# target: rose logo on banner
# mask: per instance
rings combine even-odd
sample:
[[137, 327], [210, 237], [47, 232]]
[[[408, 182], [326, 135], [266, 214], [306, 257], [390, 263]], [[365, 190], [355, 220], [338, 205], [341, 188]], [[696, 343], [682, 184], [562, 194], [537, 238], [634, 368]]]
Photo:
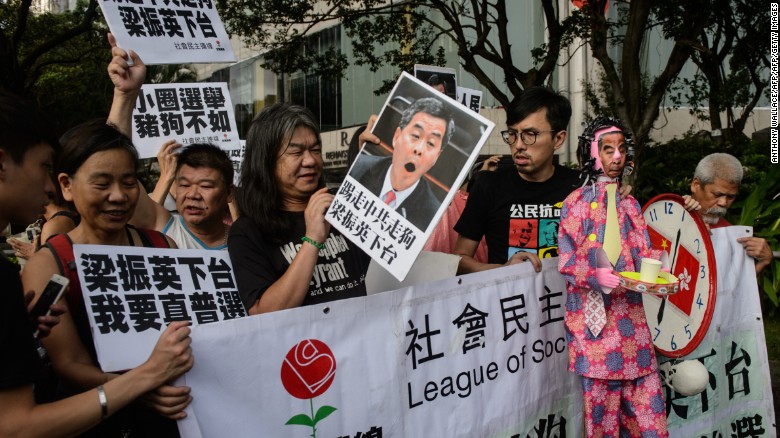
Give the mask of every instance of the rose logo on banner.
[[304, 425], [312, 428], [312, 438], [316, 438], [316, 424], [335, 411], [335, 407], [325, 405], [319, 408], [315, 415], [313, 405], [313, 398], [322, 394], [329, 388], [335, 378], [336, 364], [335, 357], [329, 347], [324, 343], [316, 339], [307, 339], [296, 344], [287, 354], [282, 364], [281, 371], [281, 379], [284, 387], [290, 395], [297, 398], [310, 401], [310, 408], [311, 416], [304, 414], [295, 415], [287, 421], [285, 425]]

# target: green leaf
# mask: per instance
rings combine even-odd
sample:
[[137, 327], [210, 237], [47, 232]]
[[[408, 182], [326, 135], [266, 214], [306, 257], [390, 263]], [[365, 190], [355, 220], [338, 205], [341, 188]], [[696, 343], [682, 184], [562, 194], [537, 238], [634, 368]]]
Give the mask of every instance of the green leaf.
[[314, 424], [316, 424], [321, 420], [325, 418], [337, 410], [335, 407], [324, 405], [318, 409], [316, 415], [315, 414]]
[[314, 427], [315, 424], [309, 416], [304, 414], [298, 414], [289, 419], [285, 424], [288, 425], [302, 425], [310, 427]]

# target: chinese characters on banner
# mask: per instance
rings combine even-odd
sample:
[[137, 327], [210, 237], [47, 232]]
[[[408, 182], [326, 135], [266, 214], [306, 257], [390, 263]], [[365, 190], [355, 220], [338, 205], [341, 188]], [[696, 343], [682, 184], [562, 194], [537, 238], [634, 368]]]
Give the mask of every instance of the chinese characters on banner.
[[[460, 437], [545, 438], [582, 436], [582, 408], [579, 378], [569, 371], [564, 330], [565, 282], [557, 271], [557, 258], [542, 259], [543, 273], [535, 275], [530, 265], [521, 264], [369, 296], [195, 327], [192, 334], [196, 363], [184, 380], [198, 396], [188, 410], [188, 417], [179, 423], [183, 437], [308, 436], [304, 421], [286, 425], [291, 418], [314, 407], [331, 412], [315, 425], [319, 435], [331, 437]], [[776, 437], [776, 429], [758, 292], [752, 263], [733, 235], [722, 229], [712, 230], [718, 264], [732, 267], [726, 280], [719, 279], [718, 302], [710, 331], [698, 349], [685, 358], [702, 361], [709, 371], [709, 383], [704, 393], [686, 398], [667, 389], [665, 394], [670, 436], [704, 438]], [[317, 359], [290, 364], [286, 359], [292, 348], [302, 345], [301, 356]], [[303, 389], [310, 388], [291, 397], [289, 387]], [[294, 369], [285, 375], [285, 365]]]
[[[403, 72], [378, 117], [372, 132], [380, 138], [382, 145], [366, 144], [353, 164], [326, 214], [326, 219], [345, 236], [355, 243], [398, 280], [404, 279], [439, 219], [462, 183], [495, 125], [490, 121], [453, 100], [445, 98], [409, 74]], [[417, 128], [428, 115], [426, 111], [435, 112], [436, 127], [429, 131], [437, 140], [421, 139]], [[408, 185], [404, 187], [395, 187], [392, 174], [402, 174]], [[392, 188], [393, 198], [389, 200], [386, 188]]]
[[[735, 239], [752, 235], [748, 227], [734, 226], [712, 230], [712, 239], [718, 270], [718, 287], [716, 305], [711, 325], [701, 344], [683, 360], [699, 360], [708, 369], [708, 384], [703, 392], [697, 395], [685, 397], [665, 387], [666, 409], [671, 437], [722, 438], [776, 437], [776, 430], [764, 330], [753, 260], [745, 255], [745, 251]], [[659, 356], [659, 361], [664, 362], [670, 359]]]
[[110, 29], [120, 47], [134, 50], [147, 65], [161, 64], [235, 62], [236, 58], [233, 52], [230, 40], [219, 17], [213, 0], [100, 0], [100, 5]]
[[98, 245], [74, 245], [74, 254], [84, 299], [92, 330], [98, 358], [104, 371], [117, 371], [136, 367], [147, 359], [162, 332], [170, 322], [184, 320], [194, 325], [210, 323], [244, 317], [246, 313], [238, 293], [229, 257], [226, 251], [165, 249]]
[[457, 86], [457, 101], [468, 108], [477, 113], [479, 113], [481, 108], [482, 93], [481, 91], [463, 87]]
[[565, 309], [565, 282], [557, 272], [557, 259], [545, 259], [543, 273], [537, 275], [529, 265], [520, 265], [379, 294], [284, 311], [194, 328], [192, 336], [196, 363], [183, 379], [199, 395], [188, 410], [188, 417], [179, 424], [183, 437], [310, 436], [310, 422], [286, 423], [294, 417], [309, 416], [323, 418], [319, 411], [327, 408], [328, 417], [316, 422], [316, 436], [333, 437], [545, 437], [581, 437], [582, 409], [578, 379], [566, 370], [568, 360], [563, 324]]
[[185, 147], [195, 143], [211, 143], [225, 150], [241, 149], [233, 107], [226, 83], [207, 83], [144, 84], [134, 109], [132, 122], [133, 130], [133, 142], [138, 150], [140, 158], [155, 157], [162, 144], [169, 139], [175, 139]]

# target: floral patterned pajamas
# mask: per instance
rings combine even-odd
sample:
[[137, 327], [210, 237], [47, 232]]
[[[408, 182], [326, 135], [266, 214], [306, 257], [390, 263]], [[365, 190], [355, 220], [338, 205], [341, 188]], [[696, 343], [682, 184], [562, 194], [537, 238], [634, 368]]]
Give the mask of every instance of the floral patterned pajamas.
[[[569, 370], [582, 376], [588, 437], [667, 437], [665, 409], [650, 330], [647, 326], [641, 294], [618, 287], [609, 294], [602, 293], [606, 315], [606, 324], [598, 336], [594, 336], [585, 323], [585, 304], [589, 290], [602, 291], [595, 278], [597, 251], [602, 248], [605, 230], [607, 206], [606, 183], [599, 182], [576, 190], [564, 201], [559, 232], [559, 270], [567, 281], [567, 295], [565, 323], [569, 357]], [[660, 251], [652, 249], [644, 220], [638, 202], [630, 196], [621, 199], [618, 194], [617, 207], [622, 248], [615, 266], [616, 271], [638, 271], [641, 257], [660, 258]], [[654, 414], [653, 427], [647, 426], [649, 413]], [[640, 412], [643, 420], [638, 422]]]
[[661, 388], [660, 378], [657, 372], [632, 380], [601, 380], [582, 376], [581, 380], [583, 391], [587, 437], [604, 438], [608, 437], [617, 438], [629, 437], [658, 438], [668, 437], [664, 399]]

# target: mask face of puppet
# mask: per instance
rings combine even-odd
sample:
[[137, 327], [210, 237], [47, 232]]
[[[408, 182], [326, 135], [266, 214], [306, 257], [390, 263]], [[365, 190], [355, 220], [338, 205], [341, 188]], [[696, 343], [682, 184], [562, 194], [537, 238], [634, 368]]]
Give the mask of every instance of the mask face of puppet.
[[[594, 133], [594, 139], [591, 143], [590, 152], [590, 156], [595, 160], [594, 169], [597, 170], [604, 170], [603, 164], [600, 156], [599, 145], [599, 141], [603, 135], [612, 132], [622, 132], [618, 127], [610, 126], [599, 130]], [[618, 150], [616, 153], [620, 153]]]

